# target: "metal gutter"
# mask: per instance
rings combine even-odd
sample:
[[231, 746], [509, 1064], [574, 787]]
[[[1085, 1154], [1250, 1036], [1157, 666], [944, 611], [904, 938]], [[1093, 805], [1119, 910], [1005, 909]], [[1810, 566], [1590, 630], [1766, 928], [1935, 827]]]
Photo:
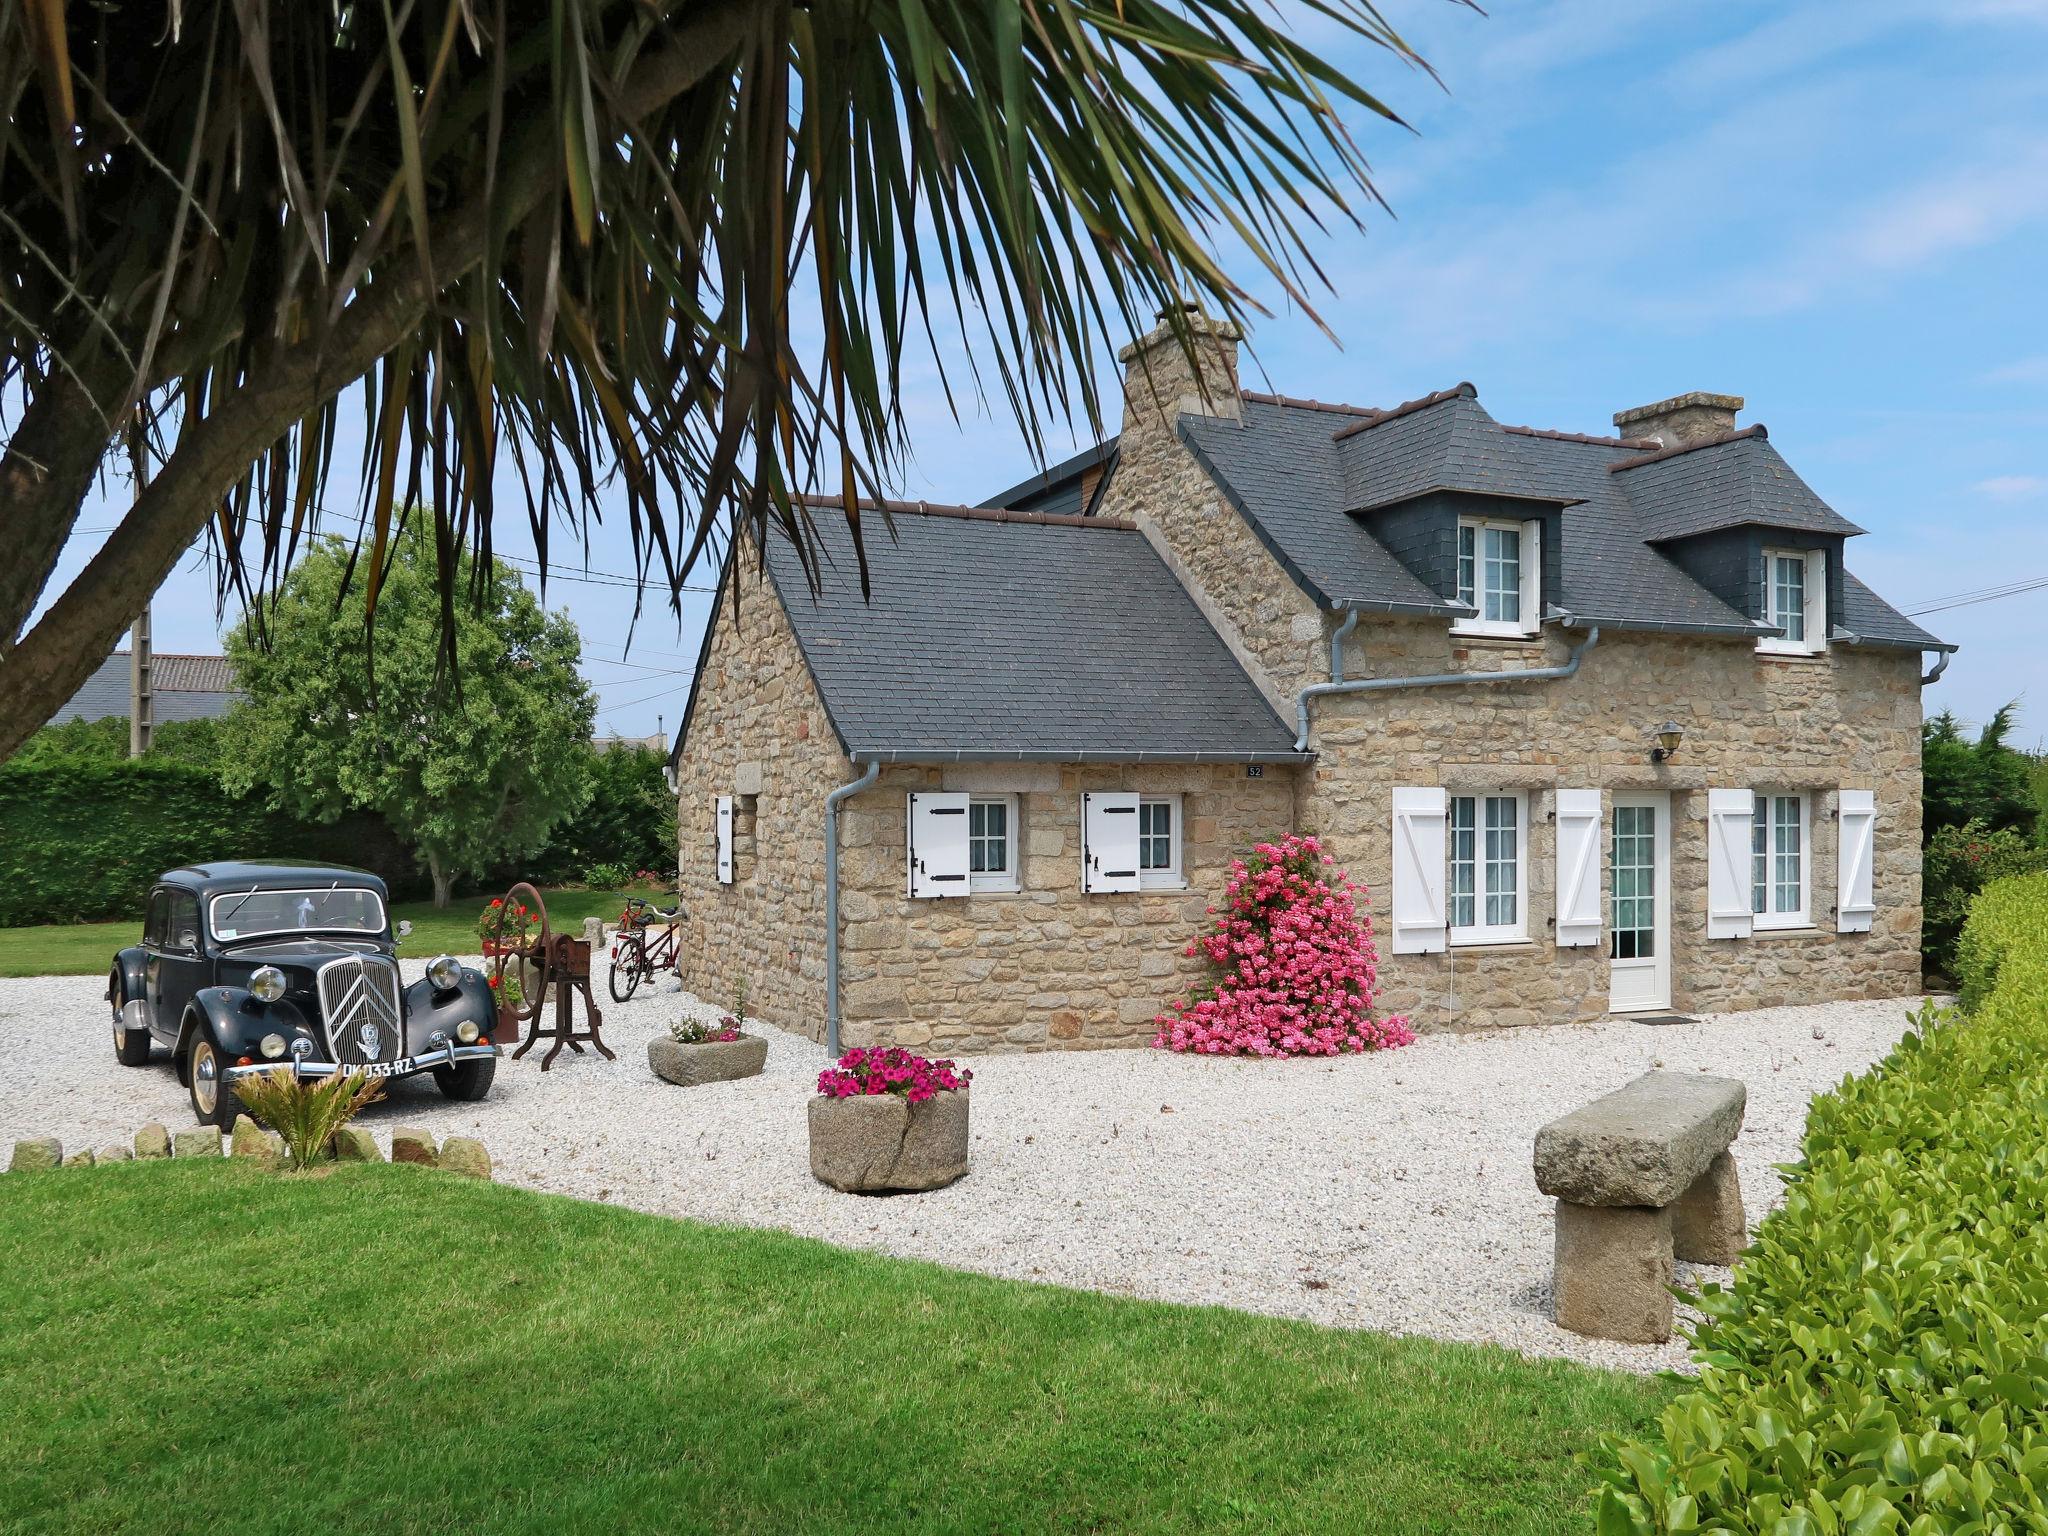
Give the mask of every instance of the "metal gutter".
[[[1454, 672], [1398, 677], [1345, 680], [1343, 674], [1343, 641], [1358, 622], [1359, 612], [1353, 607], [1331, 636], [1331, 681], [1306, 686], [1297, 698], [1297, 750], [1307, 752], [1310, 733], [1309, 701], [1315, 697], [1438, 686], [1534, 682], [1566, 679], [1578, 672], [1584, 654], [1597, 644], [1601, 632], [1598, 625], [1591, 626], [1585, 638], [1576, 645], [1565, 663], [1546, 667]], [[1567, 615], [1562, 621], [1566, 628], [1576, 627], [1577, 620]]]
[[1190, 764], [1291, 764], [1307, 760], [1312, 754], [1290, 750], [1219, 751], [1203, 749], [1179, 751], [1079, 748], [1033, 749], [993, 749], [902, 747], [898, 748], [863, 748], [848, 753], [853, 762], [882, 764], [1011, 763]]
[[840, 1054], [840, 1013], [839, 852], [838, 808], [841, 802], [876, 782], [881, 768], [880, 762], [870, 761], [861, 777], [830, 792], [826, 798], [825, 823], [826, 879], [826, 954], [827, 1020], [826, 1044], [829, 1056], [836, 1062]]
[[1939, 658], [1933, 668], [1921, 677], [1920, 682], [1922, 687], [1930, 686], [1939, 680], [1949, 664], [1955, 652], [1954, 646], [1939, 651]]

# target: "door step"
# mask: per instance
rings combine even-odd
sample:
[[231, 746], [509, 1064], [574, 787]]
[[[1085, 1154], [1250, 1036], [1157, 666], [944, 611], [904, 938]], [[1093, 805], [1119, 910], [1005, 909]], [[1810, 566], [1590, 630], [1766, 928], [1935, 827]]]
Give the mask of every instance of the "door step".
[[1699, 1023], [1698, 1017], [1672, 1012], [1633, 1014], [1633, 1020], [1639, 1024], [1649, 1026], [1667, 1026]]

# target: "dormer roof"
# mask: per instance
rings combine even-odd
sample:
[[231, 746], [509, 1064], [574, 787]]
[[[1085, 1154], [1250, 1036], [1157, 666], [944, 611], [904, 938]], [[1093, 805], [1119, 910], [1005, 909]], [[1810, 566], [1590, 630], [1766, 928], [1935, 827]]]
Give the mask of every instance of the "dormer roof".
[[1661, 542], [1734, 527], [1752, 525], [1847, 537], [1864, 531], [1828, 506], [1791, 468], [1770, 442], [1764, 426], [1755, 425], [1707, 441], [1615, 461], [1607, 467], [1639, 510], [1645, 540]]

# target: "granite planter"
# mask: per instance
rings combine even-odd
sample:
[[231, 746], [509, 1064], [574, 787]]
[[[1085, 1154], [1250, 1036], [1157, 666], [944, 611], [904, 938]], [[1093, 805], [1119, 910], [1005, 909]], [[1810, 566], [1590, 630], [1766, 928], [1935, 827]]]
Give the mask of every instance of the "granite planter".
[[743, 1034], [738, 1040], [682, 1044], [667, 1036], [658, 1036], [648, 1041], [648, 1064], [658, 1078], [684, 1087], [745, 1078], [761, 1074], [769, 1045], [765, 1038]]
[[893, 1093], [840, 1098], [818, 1095], [809, 1101], [809, 1141], [812, 1172], [819, 1180], [841, 1191], [871, 1193], [930, 1190], [952, 1183], [967, 1171], [969, 1152], [969, 1089], [941, 1092], [918, 1104]]

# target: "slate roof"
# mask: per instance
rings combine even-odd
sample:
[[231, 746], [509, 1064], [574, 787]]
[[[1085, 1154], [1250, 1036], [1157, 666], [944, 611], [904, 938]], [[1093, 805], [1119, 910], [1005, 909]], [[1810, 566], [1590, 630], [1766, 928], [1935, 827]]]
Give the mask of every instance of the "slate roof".
[[[1460, 385], [1386, 412], [1247, 394], [1240, 421], [1184, 414], [1179, 435], [1284, 568], [1321, 606], [1450, 616], [1462, 612], [1423, 582], [1372, 535], [1370, 511], [1440, 489], [1545, 502], [1562, 508], [1563, 582], [1546, 604], [1585, 622], [1630, 629], [1754, 635], [1760, 626], [1693, 580], [1656, 546], [1661, 541], [1753, 522], [1848, 537], [1861, 532], [1801, 482], [1758, 427], [1694, 449], [1663, 453], [1640, 441], [1500, 426], [1481, 406], [1471, 385]], [[1841, 626], [1868, 643], [1923, 649], [1948, 648], [1847, 575]]]
[[1618, 461], [1610, 471], [1627, 482], [1627, 496], [1641, 511], [1644, 538], [1656, 542], [1750, 524], [1845, 536], [1865, 531], [1826, 505], [1791, 468], [1771, 444], [1762, 426], [1754, 426], [1713, 443]]
[[950, 509], [916, 511], [895, 505], [889, 521], [874, 510], [862, 519], [873, 601], [862, 602], [855, 552], [844, 519], [822, 514], [815, 519], [823, 560], [821, 591], [814, 595], [787, 539], [770, 537], [766, 565], [842, 745], [855, 761], [1039, 760], [1048, 761], [1298, 761], [1293, 736], [1141, 532], [1118, 520]]
[[[241, 694], [234, 686], [233, 672], [225, 656], [157, 652], [153, 658], [154, 723], [223, 717]], [[52, 717], [51, 724], [81, 719], [128, 718], [130, 706], [130, 651], [120, 649], [100, 664], [72, 698]]]

